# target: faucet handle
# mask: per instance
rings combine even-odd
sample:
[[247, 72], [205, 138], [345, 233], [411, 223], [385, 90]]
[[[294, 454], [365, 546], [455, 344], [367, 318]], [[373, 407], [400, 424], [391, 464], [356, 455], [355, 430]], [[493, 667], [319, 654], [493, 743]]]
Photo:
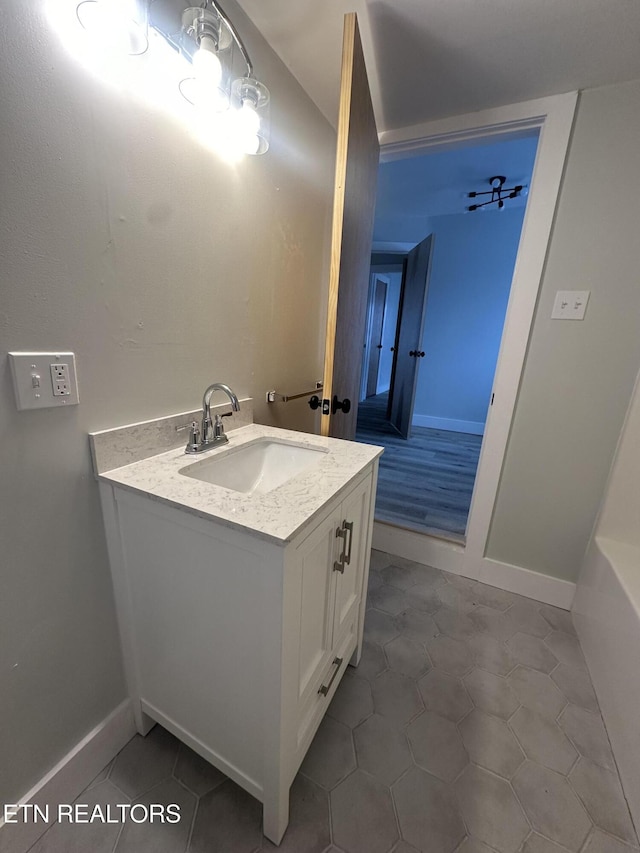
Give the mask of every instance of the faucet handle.
[[191, 423], [176, 427], [176, 432], [181, 432], [187, 429], [190, 429], [189, 439], [185, 449], [185, 453], [192, 453], [197, 451], [200, 446], [200, 430], [196, 421], [192, 421]]
[[213, 428], [214, 441], [220, 439], [224, 434], [224, 426], [222, 422], [222, 415], [216, 413], [215, 416]]

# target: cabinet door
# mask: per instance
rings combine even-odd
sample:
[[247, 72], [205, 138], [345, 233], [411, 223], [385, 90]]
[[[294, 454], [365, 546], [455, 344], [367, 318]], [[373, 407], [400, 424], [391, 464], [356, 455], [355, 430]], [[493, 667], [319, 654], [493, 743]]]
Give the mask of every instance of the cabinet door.
[[[371, 486], [370, 476], [345, 498], [341, 506], [341, 516], [340, 525], [346, 536], [340, 539], [341, 547], [338, 562], [344, 562], [343, 572], [335, 571], [336, 586], [333, 633], [334, 643], [341, 639], [342, 633], [354, 621], [361, 598], [364, 569], [366, 557], [367, 532], [369, 517]], [[348, 563], [342, 558], [350, 558]]]
[[299, 703], [304, 704], [309, 695], [317, 691], [320, 681], [329, 664], [333, 648], [333, 601], [335, 593], [335, 585], [333, 568], [338, 548], [336, 532], [341, 520], [340, 510], [336, 509], [319, 524], [297, 549], [297, 562], [300, 574], [299, 670]]

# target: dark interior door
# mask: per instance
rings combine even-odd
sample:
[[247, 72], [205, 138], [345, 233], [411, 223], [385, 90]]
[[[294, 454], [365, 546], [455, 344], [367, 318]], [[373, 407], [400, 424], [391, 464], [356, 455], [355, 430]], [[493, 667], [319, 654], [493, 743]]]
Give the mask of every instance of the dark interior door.
[[419, 360], [425, 355], [420, 349], [424, 325], [424, 319], [434, 238], [430, 235], [408, 253], [402, 290], [395, 349], [396, 351], [389, 405], [389, 421], [404, 439], [410, 437]]
[[370, 340], [369, 355], [367, 377], [366, 397], [375, 396], [377, 389], [380, 359], [382, 344], [383, 325], [387, 294], [387, 282], [377, 277], [375, 282]]

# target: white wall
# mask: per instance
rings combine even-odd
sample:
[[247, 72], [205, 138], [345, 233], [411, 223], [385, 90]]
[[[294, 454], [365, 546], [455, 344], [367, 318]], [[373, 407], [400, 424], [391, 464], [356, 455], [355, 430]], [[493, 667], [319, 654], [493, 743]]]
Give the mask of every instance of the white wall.
[[432, 217], [430, 224], [435, 237], [421, 348], [426, 356], [420, 360], [414, 409], [414, 424], [482, 434], [487, 413], [524, 214], [523, 207], [498, 211]]
[[[640, 136], [640, 80], [585, 92], [581, 96], [554, 228], [488, 543], [488, 557], [568, 580], [576, 580], [602, 495], [640, 361], [637, 200], [640, 194], [640, 170], [638, 166], [638, 140]], [[590, 289], [591, 298], [584, 322], [563, 322], [550, 319], [555, 294], [558, 289]]]
[[[313, 419], [304, 402], [267, 413], [263, 398], [268, 387], [297, 392], [321, 375], [326, 305], [325, 264], [332, 195], [335, 138], [333, 130], [232, 1], [224, 5], [248, 43], [256, 66], [272, 94], [272, 145], [269, 154], [230, 167], [197, 143], [177, 122], [92, 78], [65, 50], [45, 19], [41, 2], [7, 0], [2, 11], [12, 25], [1, 29], [0, 240], [0, 656], [2, 687], [0, 706], [0, 802], [14, 802], [121, 701], [125, 692], [96, 484], [90, 466], [86, 432], [195, 408], [207, 383], [226, 380], [239, 394], [256, 397], [256, 416], [310, 429]], [[16, 412], [5, 352], [9, 350], [73, 349], [77, 358], [81, 403], [76, 409]]]

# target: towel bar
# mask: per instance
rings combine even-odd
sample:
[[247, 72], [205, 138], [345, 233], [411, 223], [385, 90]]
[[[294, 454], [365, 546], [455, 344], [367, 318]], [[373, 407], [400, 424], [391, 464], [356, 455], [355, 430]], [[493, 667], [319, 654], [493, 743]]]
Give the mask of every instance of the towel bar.
[[266, 403], [283, 402], [287, 402], [298, 399], [311, 396], [323, 388], [323, 384], [321, 381], [317, 381], [314, 389], [294, 395], [284, 395], [272, 390], [266, 392]]

